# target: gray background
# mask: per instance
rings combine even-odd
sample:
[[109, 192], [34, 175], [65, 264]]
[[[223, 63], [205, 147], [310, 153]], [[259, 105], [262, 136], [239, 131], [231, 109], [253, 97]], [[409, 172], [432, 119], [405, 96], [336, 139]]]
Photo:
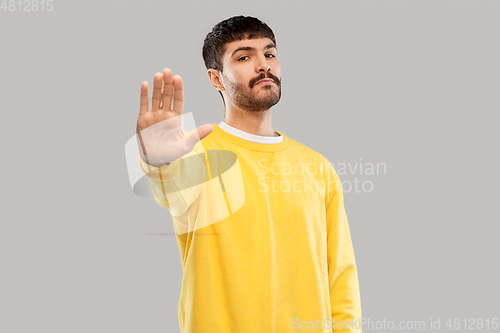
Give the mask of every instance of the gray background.
[[500, 318], [498, 256], [498, 133], [500, 50], [498, 42], [500, 1], [288, 1], [256, 0], [238, 3], [227, 1], [62, 1], [55, 0], [53, 12], [0, 11], [1, 51], [0, 76], [2, 123], [2, 197], [0, 301], [0, 332], [179, 332], [177, 310], [182, 274], [180, 255], [170, 214], [151, 199], [133, 195], [128, 179], [123, 145], [135, 132], [141, 82], [146, 79], [151, 85], [154, 74], [167, 66], [184, 78], [186, 100], [184, 112], [193, 112], [197, 125], [222, 121], [224, 112], [221, 98], [209, 83], [201, 55], [202, 40], [216, 23], [233, 15], [254, 15], [269, 24], [276, 34], [283, 79], [283, 98], [273, 109], [273, 128], [325, 155], [332, 163], [385, 163], [388, 172], [379, 175], [341, 174], [342, 181], [372, 181], [373, 191], [344, 193], [359, 272], [363, 317], [375, 321], [427, 321], [441, 319], [441, 331], [447, 318]]

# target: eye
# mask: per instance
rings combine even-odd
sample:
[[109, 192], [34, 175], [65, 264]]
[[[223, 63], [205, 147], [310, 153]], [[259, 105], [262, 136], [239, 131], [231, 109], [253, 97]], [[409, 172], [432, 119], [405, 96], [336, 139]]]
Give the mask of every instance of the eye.
[[244, 56], [240, 58], [239, 57], [238, 61], [242, 61], [243, 58], [249, 58], [246, 56]]
[[275, 58], [275, 55], [273, 54], [267, 54], [266, 56], [270, 55], [271, 56], [273, 57], [271, 58]]

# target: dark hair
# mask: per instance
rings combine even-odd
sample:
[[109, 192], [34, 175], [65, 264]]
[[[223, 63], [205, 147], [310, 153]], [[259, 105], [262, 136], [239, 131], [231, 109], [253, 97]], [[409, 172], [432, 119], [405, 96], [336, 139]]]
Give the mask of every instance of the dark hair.
[[[222, 61], [222, 57], [226, 49], [225, 44], [238, 40], [261, 38], [269, 38], [276, 45], [275, 35], [269, 26], [255, 17], [247, 16], [235, 16], [218, 23], [212, 28], [212, 31], [207, 34], [205, 38], [202, 50], [202, 55], [207, 69], [216, 69], [222, 73], [223, 69]], [[223, 94], [219, 91], [221, 98]]]

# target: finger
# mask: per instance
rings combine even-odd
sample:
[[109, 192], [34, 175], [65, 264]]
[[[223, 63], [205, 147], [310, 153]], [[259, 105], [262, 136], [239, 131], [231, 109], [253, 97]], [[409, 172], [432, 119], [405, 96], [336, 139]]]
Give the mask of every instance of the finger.
[[178, 115], [181, 115], [183, 111], [184, 97], [182, 78], [178, 75], [177, 75], [173, 77], [174, 93], [173, 111]]
[[197, 142], [203, 139], [211, 133], [214, 129], [213, 125], [211, 124], [205, 124], [200, 126], [196, 129], [196, 131], [198, 135], [197, 136], [195, 132], [193, 132], [186, 138], [188, 145], [192, 151]]
[[172, 73], [170, 69], [166, 68], [163, 72], [163, 78], [164, 84], [162, 96], [162, 109], [170, 111], [171, 109], [172, 100], [173, 94], [173, 90]]
[[152, 111], [158, 111], [160, 107], [161, 100], [162, 86], [162, 74], [160, 73], [156, 73], [154, 77], [154, 84], [152, 98]]
[[145, 114], [148, 110], [148, 106], [149, 102], [148, 97], [148, 82], [144, 81], [141, 85], [141, 89], [140, 106], [140, 115]]

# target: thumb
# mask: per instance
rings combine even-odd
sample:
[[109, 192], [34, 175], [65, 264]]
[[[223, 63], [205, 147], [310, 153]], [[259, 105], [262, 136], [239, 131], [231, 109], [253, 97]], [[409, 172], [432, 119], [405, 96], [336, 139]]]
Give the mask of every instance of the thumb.
[[192, 149], [193, 149], [197, 142], [203, 139], [211, 133], [214, 129], [213, 125], [209, 124], [205, 124], [201, 126], [200, 126], [195, 130], [187, 137], [187, 141], [188, 145]]

